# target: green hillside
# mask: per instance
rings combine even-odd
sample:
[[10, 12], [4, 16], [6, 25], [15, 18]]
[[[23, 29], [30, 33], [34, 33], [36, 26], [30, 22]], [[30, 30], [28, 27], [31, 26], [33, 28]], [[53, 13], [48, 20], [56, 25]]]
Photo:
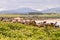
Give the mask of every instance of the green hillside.
[[18, 23], [14, 23], [6, 22], [0, 22], [0, 40], [60, 40], [60, 28], [56, 28], [50, 27], [50, 26], [46, 28], [47, 27], [43, 27], [39, 28], [31, 25], [26, 25]]

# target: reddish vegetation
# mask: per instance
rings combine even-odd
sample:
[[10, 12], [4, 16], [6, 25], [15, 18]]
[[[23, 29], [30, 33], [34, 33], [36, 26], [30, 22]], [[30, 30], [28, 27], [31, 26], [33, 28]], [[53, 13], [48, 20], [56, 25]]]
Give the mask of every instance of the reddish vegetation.
[[57, 22], [53, 23], [48, 23], [45, 21], [37, 23], [36, 20], [32, 19], [26, 19], [18, 17], [16, 18], [0, 18], [0, 21], [9, 22], [16, 23], [16, 22], [24, 24], [36, 26], [41, 27], [50, 26], [54, 27], [58, 27], [60, 26], [55, 24], [57, 24]]

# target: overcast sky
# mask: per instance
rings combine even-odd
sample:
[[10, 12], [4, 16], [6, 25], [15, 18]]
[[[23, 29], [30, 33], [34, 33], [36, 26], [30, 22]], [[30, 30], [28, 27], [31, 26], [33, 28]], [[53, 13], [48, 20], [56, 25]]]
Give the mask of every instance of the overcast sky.
[[15, 9], [23, 7], [26, 7], [38, 10], [42, 10], [50, 8], [60, 7], [60, 0], [0, 0], [0, 10], [7, 9]]

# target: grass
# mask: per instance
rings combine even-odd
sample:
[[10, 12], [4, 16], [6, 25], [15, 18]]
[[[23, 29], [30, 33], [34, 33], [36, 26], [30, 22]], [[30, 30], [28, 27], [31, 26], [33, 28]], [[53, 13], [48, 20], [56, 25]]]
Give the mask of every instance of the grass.
[[[40, 28], [35, 26], [29, 25], [25, 25], [20, 23], [16, 23], [6, 22], [1, 22], [0, 20], [0, 40], [60, 40], [60, 28], [54, 28], [50, 26], [46, 27], [42, 27]], [[60, 14], [55, 14], [57, 15], [51, 14], [53, 15], [46, 15], [48, 14], [44, 15], [20, 15], [16, 14], [18, 15], [10, 14], [1, 14], [0, 17], [33, 17], [46, 18], [60, 18]]]
[[60, 18], [60, 14], [53, 14], [47, 15], [49, 14], [37, 15], [25, 15], [13, 14], [0, 14], [0, 17], [34, 17], [45, 18]]
[[60, 40], [60, 28], [56, 28], [50, 27], [50, 26], [46, 28], [47, 27], [43, 27], [39, 28], [31, 25], [25, 25], [20, 23], [16, 23], [4, 22], [0, 22], [0, 40]]

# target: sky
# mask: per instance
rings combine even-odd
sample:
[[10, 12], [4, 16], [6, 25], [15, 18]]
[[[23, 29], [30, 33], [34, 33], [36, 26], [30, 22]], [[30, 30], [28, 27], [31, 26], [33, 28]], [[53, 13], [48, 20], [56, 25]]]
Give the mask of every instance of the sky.
[[25, 9], [25, 7], [30, 8], [41, 11], [41, 10], [53, 8], [60, 7], [60, 0], [0, 0], [0, 11], [8, 9], [7, 10], [15, 9], [22, 8], [24, 7]]

